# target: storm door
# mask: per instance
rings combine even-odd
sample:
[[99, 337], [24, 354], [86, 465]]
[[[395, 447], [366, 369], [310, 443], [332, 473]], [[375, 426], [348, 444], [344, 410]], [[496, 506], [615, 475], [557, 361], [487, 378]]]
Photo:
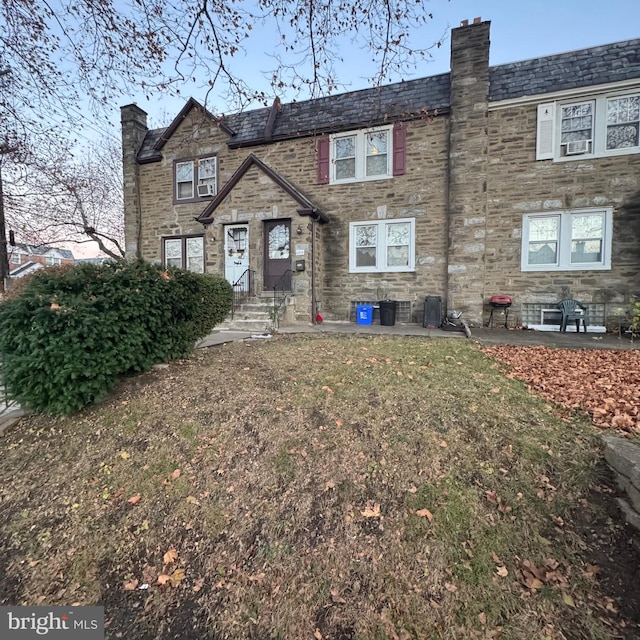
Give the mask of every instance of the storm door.
[[[248, 235], [248, 224], [225, 225], [225, 277], [233, 286], [243, 275], [249, 266]], [[247, 290], [244, 285], [241, 290]], [[246, 282], [248, 283], [249, 279], [245, 277]]]
[[265, 222], [264, 233], [264, 289], [269, 290], [275, 286], [280, 290], [290, 291], [291, 287], [290, 226], [290, 220], [273, 220]]

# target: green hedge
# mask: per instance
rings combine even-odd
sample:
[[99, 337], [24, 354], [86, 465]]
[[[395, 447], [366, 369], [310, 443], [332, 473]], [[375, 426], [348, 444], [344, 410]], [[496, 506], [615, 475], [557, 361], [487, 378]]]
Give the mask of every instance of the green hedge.
[[232, 289], [228, 282], [219, 276], [169, 269], [139, 261], [134, 263], [112, 263], [48, 269], [37, 272], [18, 295], [0, 304], [0, 357], [3, 362], [2, 374], [8, 394], [27, 409], [47, 413], [70, 413], [105, 396], [123, 375], [146, 370], [155, 364], [189, 356], [197, 340], [205, 336], [226, 317], [232, 302]]

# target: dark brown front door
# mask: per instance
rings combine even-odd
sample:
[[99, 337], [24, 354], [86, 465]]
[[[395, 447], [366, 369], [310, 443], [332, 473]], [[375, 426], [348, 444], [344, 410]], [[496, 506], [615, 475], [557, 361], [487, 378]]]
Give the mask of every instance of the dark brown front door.
[[290, 230], [290, 220], [274, 220], [265, 222], [264, 245], [264, 288], [268, 289], [291, 290], [291, 283]]

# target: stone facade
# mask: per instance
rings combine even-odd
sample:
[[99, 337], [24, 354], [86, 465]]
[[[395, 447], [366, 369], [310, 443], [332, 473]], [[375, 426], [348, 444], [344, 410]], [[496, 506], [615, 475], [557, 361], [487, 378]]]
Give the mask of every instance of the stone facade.
[[[550, 98], [538, 95], [509, 100], [492, 100], [489, 60], [489, 22], [478, 22], [452, 31], [451, 74], [426, 80], [424, 97], [415, 81], [390, 86], [393, 102], [381, 105], [378, 119], [372, 113], [375, 94], [365, 91], [334, 98], [337, 104], [366, 102], [367, 122], [342, 122], [329, 108], [332, 98], [296, 104], [289, 113], [278, 103], [272, 109], [240, 114], [227, 122], [242, 129], [235, 137], [228, 127], [198, 106], [186, 109], [166, 131], [146, 131], [146, 114], [133, 104], [122, 109], [126, 236], [127, 255], [162, 261], [162, 238], [204, 234], [206, 272], [225, 274], [225, 228], [232, 223], [248, 223], [249, 266], [255, 271], [258, 290], [264, 281], [264, 230], [267, 220], [291, 220], [291, 269], [297, 260], [305, 259], [305, 271], [294, 271], [291, 286], [296, 321], [311, 322], [319, 310], [326, 319], [349, 320], [355, 302], [394, 299], [403, 303], [410, 320], [421, 322], [424, 296], [440, 295], [448, 309], [461, 309], [469, 323], [482, 324], [489, 316], [488, 298], [497, 294], [513, 296], [512, 322], [521, 320], [526, 304], [552, 305], [564, 296], [603, 306], [605, 318], [639, 292], [638, 221], [629, 213], [623, 215], [620, 205], [640, 187], [640, 153], [566, 161], [536, 160], [537, 105]], [[552, 212], [593, 207], [613, 207], [613, 237], [610, 270], [522, 271], [521, 266], [523, 216], [529, 213]], [[401, 124], [405, 133], [403, 170], [383, 179], [329, 185], [319, 179], [320, 146], [330, 133]], [[411, 271], [351, 272], [350, 267], [350, 223], [411, 218], [415, 223], [415, 268]], [[216, 155], [219, 192], [231, 179], [234, 188], [215, 202], [215, 211], [207, 225], [197, 220], [209, 203], [206, 199], [177, 204], [174, 195], [174, 164], [177, 160]], [[236, 173], [251, 154], [258, 160], [239, 177]], [[400, 101], [404, 91], [411, 92], [412, 108], [408, 110]], [[302, 199], [314, 206], [301, 215]], [[640, 94], [640, 67], [634, 91]], [[279, 118], [289, 129], [278, 132]], [[506, 78], [511, 68], [496, 68]], [[254, 123], [270, 122], [263, 131]]]
[[470, 321], [479, 321], [478, 310], [482, 305], [485, 296], [484, 284], [485, 242], [487, 211], [487, 193], [489, 70], [489, 23], [485, 22], [469, 27], [453, 30], [451, 49], [451, 106], [449, 148], [449, 246], [447, 300], [449, 308], [462, 310]]
[[[608, 322], [613, 323], [616, 310], [627, 305], [631, 295], [640, 293], [639, 269], [640, 223], [622, 212], [619, 207], [631, 194], [640, 189], [640, 154], [566, 162], [536, 161], [536, 104], [526, 106], [498, 108], [489, 112], [489, 140], [488, 160], [485, 280], [485, 298], [504, 293], [514, 296], [516, 303], [513, 313], [520, 314], [523, 303], [553, 303], [564, 298], [575, 298], [587, 304], [600, 303], [606, 305]], [[522, 221], [523, 214], [598, 207], [613, 207], [613, 234], [611, 271], [525, 272], [520, 270]]]

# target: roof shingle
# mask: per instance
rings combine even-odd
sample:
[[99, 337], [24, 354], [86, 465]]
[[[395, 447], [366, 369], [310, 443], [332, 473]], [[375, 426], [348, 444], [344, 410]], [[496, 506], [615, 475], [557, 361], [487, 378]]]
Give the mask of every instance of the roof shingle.
[[[275, 119], [268, 142], [384, 124], [389, 122], [448, 112], [450, 104], [450, 73], [372, 88], [282, 105]], [[611, 44], [491, 67], [489, 71], [490, 79], [490, 101], [496, 101], [537, 95], [640, 78], [640, 38]], [[266, 143], [265, 134], [270, 111], [268, 107], [230, 115], [224, 118], [224, 123], [236, 134], [229, 137], [228, 144], [231, 148], [252, 146]], [[162, 153], [155, 148], [166, 129], [156, 129], [147, 133], [137, 157], [139, 163], [159, 161]]]

